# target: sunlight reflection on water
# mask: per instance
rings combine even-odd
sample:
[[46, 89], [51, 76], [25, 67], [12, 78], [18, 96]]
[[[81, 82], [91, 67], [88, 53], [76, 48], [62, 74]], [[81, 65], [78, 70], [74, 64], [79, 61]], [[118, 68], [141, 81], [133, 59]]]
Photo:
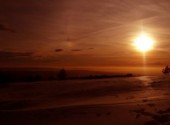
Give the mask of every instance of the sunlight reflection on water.
[[148, 76], [142, 76], [137, 78], [142, 82], [144, 86], [148, 86], [153, 82], [154, 82], [152, 78]]

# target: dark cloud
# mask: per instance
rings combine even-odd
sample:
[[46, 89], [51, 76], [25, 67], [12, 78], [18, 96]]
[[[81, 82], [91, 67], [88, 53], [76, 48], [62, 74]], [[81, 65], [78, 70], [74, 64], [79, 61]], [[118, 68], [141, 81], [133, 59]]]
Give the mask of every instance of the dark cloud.
[[72, 51], [84, 51], [81, 49], [72, 49]]
[[0, 51], [0, 58], [9, 58], [22, 57], [31, 57], [33, 53], [29, 52], [16, 52], [4, 51]]
[[16, 32], [12, 29], [3, 24], [0, 24], [0, 31], [1, 31], [14, 32], [12, 33]]
[[[83, 51], [83, 49], [73, 49], [70, 51], [76, 51], [74, 52], [78, 51], [77, 52], [79, 51]], [[87, 50], [93, 50], [95, 48], [87, 48]], [[86, 50], [85, 48], [84, 50]]]
[[148, 63], [148, 65], [155, 66], [162, 66], [167, 65], [165, 63], [161, 62], [154, 62], [152, 63]]
[[3, 65], [1, 66], [6, 65], [12, 66], [15, 65], [28, 64], [28, 63], [30, 64], [36, 61], [36, 57], [34, 57], [33, 53], [29, 52], [22, 52], [6, 51], [2, 51], [1, 49], [0, 54], [0, 66]]
[[55, 49], [55, 52], [61, 52], [65, 50], [62, 49]]

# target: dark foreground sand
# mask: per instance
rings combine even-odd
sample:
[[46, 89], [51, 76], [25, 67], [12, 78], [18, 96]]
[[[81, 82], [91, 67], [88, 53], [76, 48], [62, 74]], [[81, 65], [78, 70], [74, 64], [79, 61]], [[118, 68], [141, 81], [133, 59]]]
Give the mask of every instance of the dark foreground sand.
[[155, 77], [146, 76], [141, 77], [121, 78], [108, 79], [96, 80], [76, 80], [60, 81], [48, 82], [26, 83], [21, 83], [9, 84], [8, 86], [4, 86], [0, 88], [0, 125], [170, 125], [170, 76]]

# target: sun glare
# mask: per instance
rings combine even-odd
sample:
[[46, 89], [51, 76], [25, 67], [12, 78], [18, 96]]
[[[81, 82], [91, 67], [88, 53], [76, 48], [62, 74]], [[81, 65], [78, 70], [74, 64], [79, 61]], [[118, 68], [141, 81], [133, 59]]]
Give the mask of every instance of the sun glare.
[[140, 51], [142, 52], [146, 52], [154, 48], [153, 47], [154, 42], [147, 34], [142, 32], [135, 40], [134, 42], [134, 46]]

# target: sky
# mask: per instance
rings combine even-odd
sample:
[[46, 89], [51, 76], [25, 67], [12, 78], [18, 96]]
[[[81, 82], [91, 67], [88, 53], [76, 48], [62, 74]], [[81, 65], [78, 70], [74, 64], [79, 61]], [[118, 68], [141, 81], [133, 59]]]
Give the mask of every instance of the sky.
[[128, 67], [143, 66], [143, 54], [140, 52], [132, 45], [134, 40], [140, 33], [141, 29], [149, 34], [154, 39], [155, 43], [154, 49], [146, 53], [146, 65], [150, 67], [164, 66], [165, 65], [170, 64], [170, 46], [169, 42], [170, 36], [170, 1], [166, 0], [1, 0], [0, 3], [0, 67], [21, 67], [19, 66], [28, 67], [62, 67], [66, 66], [75, 67], [116, 67], [121, 66]]

